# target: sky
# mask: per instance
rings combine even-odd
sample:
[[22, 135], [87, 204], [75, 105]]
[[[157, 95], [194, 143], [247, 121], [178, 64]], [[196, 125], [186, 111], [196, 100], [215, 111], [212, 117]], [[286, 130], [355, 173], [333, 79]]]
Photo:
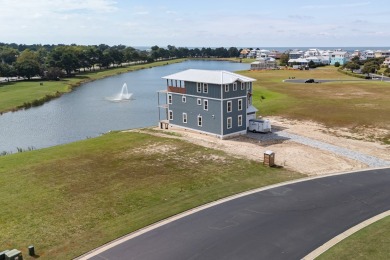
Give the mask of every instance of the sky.
[[135, 46], [149, 46], [156, 45], [163, 47], [170, 45], [181, 47], [307, 47], [390, 46], [390, 5], [388, 0], [367, 1], [363, 0], [293, 0], [264, 1], [260, 0], [233, 1], [191, 0], [82, 0], [0, 0], [0, 42], [24, 44], [73, 44], [88, 45], [99, 44]]

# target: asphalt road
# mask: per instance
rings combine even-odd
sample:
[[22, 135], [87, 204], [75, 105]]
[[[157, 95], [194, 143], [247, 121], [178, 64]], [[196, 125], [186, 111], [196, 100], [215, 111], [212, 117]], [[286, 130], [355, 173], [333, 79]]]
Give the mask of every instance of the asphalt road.
[[[321, 83], [332, 82], [350, 82], [363, 81], [367, 81], [369, 80], [363, 79], [354, 79], [348, 80], [342, 79], [344, 80], [334, 79], [315, 79], [314, 78], [315, 82]], [[309, 80], [307, 79], [287, 79], [283, 81], [287, 83], [305, 83], [306, 80]], [[315, 83], [307, 83], [310, 84], [317, 84]]]
[[390, 209], [390, 169], [381, 169], [328, 177], [288, 185], [260, 192], [233, 200], [198, 212], [160, 227], [105, 251], [90, 259], [135, 259], [139, 260], [150, 259], [166, 260], [185, 259], [300, 259], [338, 234], [365, 220]]

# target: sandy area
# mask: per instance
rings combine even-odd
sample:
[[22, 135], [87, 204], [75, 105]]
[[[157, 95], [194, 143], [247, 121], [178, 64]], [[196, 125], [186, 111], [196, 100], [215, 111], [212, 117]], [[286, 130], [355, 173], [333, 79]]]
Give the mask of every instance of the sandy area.
[[[154, 134], [159, 135], [159, 131], [165, 137], [179, 138], [194, 143], [207, 147], [222, 150], [234, 156], [254, 160], [263, 161], [264, 151], [271, 150], [275, 152], [275, 163], [286, 168], [309, 175], [318, 175], [369, 168], [364, 163], [335, 154], [331, 152], [311, 147], [289, 140], [275, 140], [261, 141], [250, 138], [246, 136], [240, 136], [226, 140], [222, 140], [210, 135], [202, 134], [192, 131], [170, 126], [168, 130], [160, 130]], [[317, 123], [305, 121], [296, 121], [278, 117], [268, 117], [274, 129], [282, 129], [286, 132], [307, 137], [312, 139], [352, 150], [364, 154], [373, 156], [390, 162], [390, 146], [368, 141], [358, 140], [352, 138], [361, 138], [353, 135], [346, 129], [329, 129]], [[164, 134], [164, 131], [179, 133], [180, 137]]]

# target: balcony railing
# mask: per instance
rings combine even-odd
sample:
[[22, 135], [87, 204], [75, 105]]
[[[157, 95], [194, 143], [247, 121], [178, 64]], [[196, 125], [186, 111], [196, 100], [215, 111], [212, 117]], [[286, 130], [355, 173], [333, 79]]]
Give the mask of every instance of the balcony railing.
[[186, 94], [186, 88], [180, 87], [168, 86], [168, 90], [169, 92], [173, 92], [182, 94]]

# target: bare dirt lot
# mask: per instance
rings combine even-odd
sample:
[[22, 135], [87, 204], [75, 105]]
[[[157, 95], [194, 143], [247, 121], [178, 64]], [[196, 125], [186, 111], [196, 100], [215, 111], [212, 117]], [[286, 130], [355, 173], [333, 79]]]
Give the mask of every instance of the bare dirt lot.
[[[271, 121], [273, 129], [273, 133], [265, 134], [251, 134], [245, 135], [226, 140], [221, 140], [216, 137], [192, 131], [170, 126], [168, 130], [159, 130], [165, 137], [167, 132], [178, 133], [170, 136], [181, 139], [207, 147], [222, 150], [235, 156], [255, 160], [263, 161], [264, 151], [269, 150], [275, 151], [275, 163], [279, 166], [309, 175], [317, 175], [376, 167], [390, 166], [390, 145], [385, 145], [366, 140], [364, 135], [355, 135], [347, 129], [340, 128], [336, 129], [329, 129], [320, 124], [308, 121], [303, 121], [291, 120], [280, 117], [268, 117]], [[367, 129], [368, 134], [375, 130], [371, 129]], [[301, 142], [302, 138], [306, 142]], [[329, 145], [332, 149], [328, 149]], [[153, 132], [157, 134], [160, 132]]]

